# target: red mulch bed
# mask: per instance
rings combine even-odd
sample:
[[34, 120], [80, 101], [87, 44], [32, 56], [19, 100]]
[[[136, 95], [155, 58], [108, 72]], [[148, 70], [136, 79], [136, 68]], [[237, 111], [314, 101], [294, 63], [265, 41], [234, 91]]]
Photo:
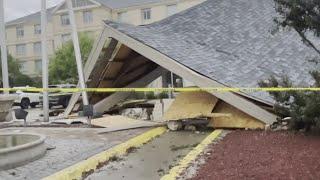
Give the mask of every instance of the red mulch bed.
[[242, 131], [238, 130], [231, 133], [224, 137], [222, 141], [217, 144], [212, 146], [211, 154], [208, 156], [205, 164], [201, 166], [196, 175], [193, 179], [197, 180], [202, 179], [275, 179], [320, 179], [320, 136], [307, 136], [300, 133], [296, 134], [289, 132], [275, 132], [253, 131]]

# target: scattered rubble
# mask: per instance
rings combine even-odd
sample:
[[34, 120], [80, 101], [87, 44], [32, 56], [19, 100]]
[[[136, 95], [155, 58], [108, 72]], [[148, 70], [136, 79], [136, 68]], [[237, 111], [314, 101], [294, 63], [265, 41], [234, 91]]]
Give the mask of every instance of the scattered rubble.
[[[183, 92], [179, 94], [165, 113], [163, 119], [168, 121], [168, 125], [169, 129], [173, 130], [177, 130], [182, 129], [186, 124], [190, 125], [191, 124], [197, 126], [200, 124], [215, 128], [233, 128], [264, 129], [266, 124], [246, 114], [234, 107], [220, 100], [208, 92], [201, 91], [199, 92]], [[204, 122], [198, 121], [203, 120]]]
[[289, 121], [293, 118], [289, 117], [288, 117], [281, 119], [280, 118], [276, 121], [278, 122], [276, 122], [271, 125], [267, 127], [266, 126], [266, 130], [276, 131], [289, 130]]

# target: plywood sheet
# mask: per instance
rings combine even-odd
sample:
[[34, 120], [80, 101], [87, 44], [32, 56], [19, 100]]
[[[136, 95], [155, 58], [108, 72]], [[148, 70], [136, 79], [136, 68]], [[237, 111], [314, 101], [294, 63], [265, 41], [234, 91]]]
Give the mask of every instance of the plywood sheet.
[[123, 116], [119, 116], [106, 116], [101, 118], [93, 119], [91, 122], [91, 124], [97, 126], [104, 127], [104, 129], [101, 129], [100, 133], [112, 132], [122, 130], [139, 128], [140, 127], [152, 127], [162, 125], [162, 124], [154, 122], [149, 121], [145, 121], [133, 119]]
[[216, 113], [222, 113], [231, 114], [231, 116], [217, 117], [210, 120], [209, 126], [216, 128], [239, 128], [260, 129], [264, 129], [265, 125], [264, 123], [250, 116], [236, 108], [222, 101], [220, 101], [216, 106], [213, 112]]
[[169, 120], [177, 120], [194, 118], [201, 117], [206, 117], [206, 116], [211, 114], [214, 108], [218, 101], [216, 97], [209, 93], [205, 92], [184, 92], [179, 94], [164, 115], [164, 119], [168, 121]]

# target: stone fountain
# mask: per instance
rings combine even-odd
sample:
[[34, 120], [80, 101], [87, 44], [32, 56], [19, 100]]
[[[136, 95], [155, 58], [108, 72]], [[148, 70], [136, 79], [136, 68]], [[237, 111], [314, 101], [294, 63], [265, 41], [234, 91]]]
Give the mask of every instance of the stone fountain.
[[4, 134], [0, 134], [0, 170], [4, 170], [14, 168], [25, 164], [32, 161], [40, 158], [45, 155], [47, 148], [45, 141], [45, 136], [37, 134], [27, 133], [8, 133]]
[[[14, 168], [25, 164], [36, 159], [40, 158], [45, 155], [47, 148], [45, 141], [45, 136], [37, 134], [29, 133], [0, 133], [0, 170], [4, 170]], [[0, 94], [0, 123], [6, 121], [6, 118], [11, 110], [15, 99], [18, 97], [14, 95], [10, 95]]]
[[8, 94], [9, 95], [4, 94], [0, 94], [0, 122], [2, 122], [6, 121], [6, 118], [9, 113], [10, 112], [15, 99], [18, 97], [16, 95], [12, 95]]

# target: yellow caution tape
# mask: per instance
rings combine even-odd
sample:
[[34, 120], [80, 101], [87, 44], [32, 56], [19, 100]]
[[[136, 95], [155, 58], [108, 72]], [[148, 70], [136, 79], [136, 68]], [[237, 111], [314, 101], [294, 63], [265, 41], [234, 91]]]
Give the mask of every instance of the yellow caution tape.
[[320, 91], [320, 87], [296, 87], [284, 88], [280, 87], [262, 88], [239, 88], [217, 87], [199, 88], [193, 87], [195, 88], [87, 88], [83, 89], [79, 88], [50, 88], [46, 89], [42, 88], [0, 88], [0, 91], [14, 92], [19, 90], [25, 92], [67, 92], [71, 93], [87, 91], [88, 92], [106, 93], [119, 92], [195, 92], [199, 91], [220, 92], [262, 92], [260, 91], [269, 92], [273, 92], [296, 91]]

